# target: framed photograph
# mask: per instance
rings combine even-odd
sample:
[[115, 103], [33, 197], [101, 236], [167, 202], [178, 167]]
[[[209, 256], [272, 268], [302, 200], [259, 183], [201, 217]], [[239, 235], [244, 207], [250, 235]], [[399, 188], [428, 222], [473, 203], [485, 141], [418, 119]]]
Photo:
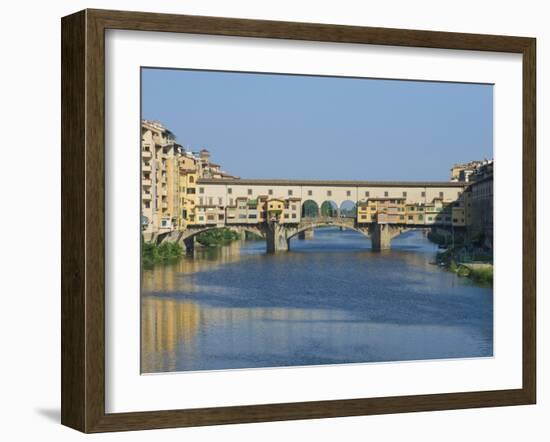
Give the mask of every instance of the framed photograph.
[[62, 423], [84, 432], [98, 432], [531, 404], [536, 400], [535, 292], [536, 274], [535, 42], [534, 38], [98, 10], [87, 10], [62, 18]]

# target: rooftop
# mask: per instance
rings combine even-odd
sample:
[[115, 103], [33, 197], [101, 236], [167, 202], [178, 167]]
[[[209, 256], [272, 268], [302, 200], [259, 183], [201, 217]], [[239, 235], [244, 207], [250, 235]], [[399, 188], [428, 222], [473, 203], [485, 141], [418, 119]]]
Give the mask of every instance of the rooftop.
[[344, 187], [438, 187], [461, 188], [467, 187], [469, 183], [441, 181], [370, 181], [336, 180], [303, 180], [281, 179], [225, 179], [222, 181], [218, 179], [201, 178], [197, 181], [201, 184], [219, 184], [236, 186], [240, 185], [289, 186], [308, 186], [312, 187], [319, 186]]

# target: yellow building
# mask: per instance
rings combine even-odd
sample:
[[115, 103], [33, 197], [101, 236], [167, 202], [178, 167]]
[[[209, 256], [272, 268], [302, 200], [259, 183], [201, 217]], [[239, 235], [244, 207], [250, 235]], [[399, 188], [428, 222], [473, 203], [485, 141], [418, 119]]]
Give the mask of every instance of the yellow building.
[[277, 198], [274, 198], [267, 200], [267, 212], [268, 220], [272, 221], [276, 220], [280, 220], [285, 206], [285, 200]]
[[426, 208], [424, 204], [407, 204], [405, 208], [405, 214], [404, 219], [406, 224], [413, 225], [424, 225], [426, 222]]
[[376, 222], [382, 224], [392, 223], [393, 224], [401, 224], [406, 223], [405, 211], [406, 211], [405, 197], [377, 197], [375, 198], [370, 198], [366, 201], [362, 201], [357, 204], [357, 222], [360, 224], [364, 224]]
[[[159, 233], [168, 233], [174, 229], [174, 221], [177, 228], [177, 215], [174, 211], [176, 202], [173, 194], [177, 181], [176, 174], [173, 164], [177, 149], [174, 135], [159, 122], [142, 121], [141, 162], [142, 173], [141, 180], [142, 193], [141, 204], [141, 222], [144, 239], [148, 241], [155, 240]], [[169, 196], [169, 187], [171, 190]]]

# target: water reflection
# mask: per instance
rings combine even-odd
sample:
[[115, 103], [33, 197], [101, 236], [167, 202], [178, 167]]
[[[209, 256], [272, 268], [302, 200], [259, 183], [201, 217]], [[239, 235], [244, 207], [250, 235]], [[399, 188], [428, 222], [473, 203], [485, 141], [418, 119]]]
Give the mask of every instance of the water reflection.
[[292, 252], [275, 255], [264, 255], [264, 242], [237, 242], [222, 248], [196, 251], [194, 259], [184, 258], [174, 265], [145, 271], [143, 275], [142, 318], [142, 371], [146, 373], [172, 371], [261, 367], [482, 356], [492, 356], [492, 290], [475, 286], [467, 280], [443, 271], [431, 264], [436, 250], [419, 232], [407, 233], [394, 241], [393, 250], [382, 253], [371, 253], [370, 242], [354, 232], [324, 229], [316, 232], [315, 239], [306, 241], [292, 240]]

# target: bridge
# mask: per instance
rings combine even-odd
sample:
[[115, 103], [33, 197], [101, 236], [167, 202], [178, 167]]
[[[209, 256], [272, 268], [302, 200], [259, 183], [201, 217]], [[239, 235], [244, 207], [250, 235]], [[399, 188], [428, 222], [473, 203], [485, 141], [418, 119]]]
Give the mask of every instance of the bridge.
[[185, 228], [163, 234], [161, 240], [177, 241], [190, 250], [193, 246], [193, 238], [200, 233], [217, 228], [226, 228], [240, 233], [251, 232], [266, 239], [266, 251], [272, 253], [289, 250], [290, 239], [320, 227], [335, 226], [359, 232], [372, 241], [373, 250], [390, 249], [392, 239], [404, 231], [414, 228], [463, 227], [465, 222], [464, 206], [461, 202], [467, 184], [458, 182], [384, 182], [350, 181], [278, 180], [226, 179], [199, 179], [191, 194], [190, 204], [184, 209], [186, 222]]
[[241, 225], [223, 225], [190, 227], [184, 231], [174, 232], [163, 237], [162, 241], [171, 241], [180, 243], [188, 253], [194, 249], [194, 240], [197, 235], [207, 231], [222, 228], [226, 228], [242, 235], [249, 232], [266, 240], [266, 251], [271, 254], [290, 250], [290, 239], [311, 232], [316, 228], [329, 227], [338, 227], [355, 231], [361, 234], [372, 242], [372, 250], [377, 251], [391, 249], [391, 240], [403, 233], [412, 229], [426, 228], [426, 225], [397, 224], [380, 224], [375, 222], [367, 224], [357, 224], [356, 219], [349, 217], [315, 217], [313, 218], [302, 218], [299, 223], [289, 224], [280, 223], [275, 220], [268, 221], [260, 224], [252, 225], [245, 224]]

